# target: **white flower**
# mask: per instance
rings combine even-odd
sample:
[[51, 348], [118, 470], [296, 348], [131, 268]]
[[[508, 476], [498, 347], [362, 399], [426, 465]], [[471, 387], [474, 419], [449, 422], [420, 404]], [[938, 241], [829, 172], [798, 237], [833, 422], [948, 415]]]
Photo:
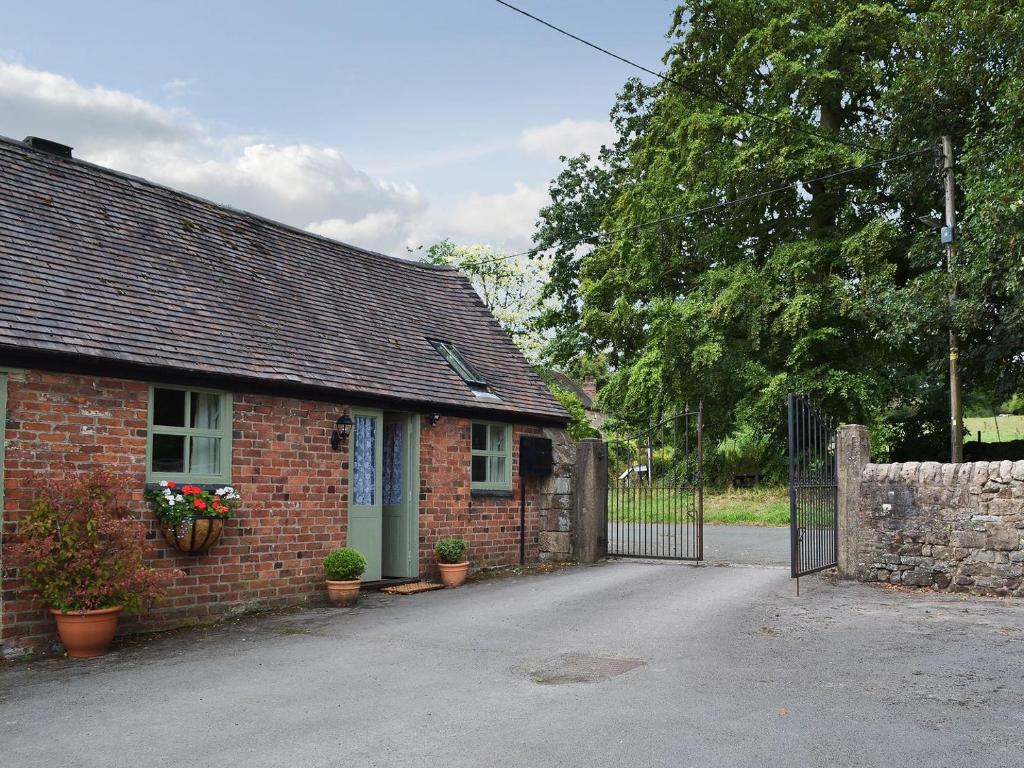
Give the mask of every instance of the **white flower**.
[[170, 506], [174, 506], [176, 503], [175, 499], [173, 498], [168, 498], [168, 505]]
[[184, 501], [184, 497], [182, 494], [178, 494], [173, 498], [177, 501]]
[[214, 493], [215, 496], [223, 496], [226, 492], [227, 494], [227, 489], [223, 488], [219, 488], [221, 489], [217, 489]]
[[165, 480], [160, 482], [160, 485], [165, 488], [168, 486], [168, 481]]

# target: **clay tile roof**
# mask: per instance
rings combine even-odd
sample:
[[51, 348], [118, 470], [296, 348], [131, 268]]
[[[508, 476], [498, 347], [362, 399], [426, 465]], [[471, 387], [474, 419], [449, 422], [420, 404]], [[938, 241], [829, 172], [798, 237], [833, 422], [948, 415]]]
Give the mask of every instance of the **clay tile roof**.
[[[202, 375], [245, 379], [276, 387], [313, 387], [365, 397], [559, 421], [569, 418], [459, 272], [366, 251], [84, 162], [37, 151], [20, 142], [0, 138], [0, 348], [75, 356]], [[500, 401], [481, 401], [429, 343], [428, 338], [452, 342], [485, 377]]]

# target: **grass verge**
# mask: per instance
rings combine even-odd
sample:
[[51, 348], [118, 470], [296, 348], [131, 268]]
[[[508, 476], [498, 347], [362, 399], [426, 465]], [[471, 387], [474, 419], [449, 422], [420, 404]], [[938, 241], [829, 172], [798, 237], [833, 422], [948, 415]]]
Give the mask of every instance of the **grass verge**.
[[1014, 440], [1024, 439], [1024, 416], [1014, 415], [1003, 415], [1001, 416], [979, 417], [970, 417], [964, 418], [964, 424], [970, 433], [965, 440], [976, 440], [979, 430], [982, 434], [982, 442], [988, 443], [1003, 442]]
[[[784, 526], [789, 524], [789, 508], [788, 493], [785, 486], [717, 491], [704, 491], [704, 524], [733, 525]], [[644, 488], [609, 493], [609, 518], [614, 521], [638, 523], [666, 523], [685, 522], [694, 505], [693, 495], [687, 492], [664, 489], [654, 489], [649, 492]]]

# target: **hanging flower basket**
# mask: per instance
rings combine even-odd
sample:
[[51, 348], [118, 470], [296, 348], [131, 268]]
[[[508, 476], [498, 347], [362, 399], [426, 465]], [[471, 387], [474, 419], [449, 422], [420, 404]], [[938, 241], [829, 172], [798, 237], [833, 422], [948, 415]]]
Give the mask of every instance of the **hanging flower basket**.
[[160, 525], [164, 538], [169, 545], [186, 554], [196, 555], [204, 553], [216, 544], [223, 532], [224, 526], [224, 520], [205, 517], [194, 517], [187, 520], [171, 522], [161, 521]]
[[147, 492], [146, 496], [159, 520], [162, 533], [168, 544], [184, 553], [195, 555], [204, 553], [216, 544], [223, 532], [226, 519], [230, 518], [238, 505], [240, 497], [230, 485], [211, 491], [192, 485], [178, 486], [174, 481], [162, 481], [160, 489]]

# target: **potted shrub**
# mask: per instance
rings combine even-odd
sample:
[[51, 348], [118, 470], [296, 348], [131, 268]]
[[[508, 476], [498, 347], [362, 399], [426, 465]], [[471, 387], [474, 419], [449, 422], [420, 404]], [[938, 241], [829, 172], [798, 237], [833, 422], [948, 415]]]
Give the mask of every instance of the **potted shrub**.
[[240, 502], [240, 497], [231, 485], [211, 491], [194, 485], [179, 485], [173, 481], [162, 481], [159, 488], [147, 492], [146, 497], [158, 519], [165, 539], [169, 545], [186, 554], [202, 554], [218, 542], [224, 528], [225, 520], [230, 518]]
[[24, 585], [46, 602], [55, 618], [59, 635], [69, 656], [79, 658], [103, 655], [112, 643], [121, 611], [139, 612], [151, 601], [162, 595], [164, 585], [179, 572], [154, 570], [144, 564], [146, 526], [116, 503], [114, 478], [106, 473], [99, 473], [82, 478], [45, 484], [28, 515], [19, 522], [15, 543], [12, 547], [10, 564], [17, 566]]
[[466, 540], [458, 538], [441, 538], [435, 546], [435, 553], [440, 571], [442, 582], [448, 587], [457, 587], [462, 585], [465, 581], [468, 573], [469, 563], [466, 555], [468, 547]]
[[366, 559], [359, 551], [353, 548], [345, 547], [330, 552], [324, 559], [324, 566], [328, 596], [331, 603], [342, 606], [352, 606], [357, 602], [361, 582], [360, 578], [367, 567]]

